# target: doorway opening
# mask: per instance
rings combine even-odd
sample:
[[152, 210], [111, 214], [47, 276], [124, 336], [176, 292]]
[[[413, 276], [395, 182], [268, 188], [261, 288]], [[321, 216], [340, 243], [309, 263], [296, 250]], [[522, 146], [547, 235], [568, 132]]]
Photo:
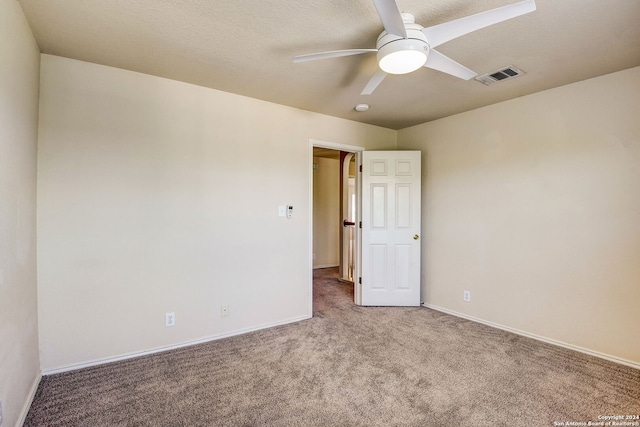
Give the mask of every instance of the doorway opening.
[[311, 141], [310, 159], [311, 173], [311, 207], [310, 229], [311, 233], [310, 310], [313, 314], [313, 281], [314, 271], [321, 269], [337, 269], [339, 281], [347, 286], [353, 286], [354, 302], [358, 303], [359, 291], [356, 278], [359, 273], [359, 241], [360, 235], [358, 227], [360, 198], [358, 189], [359, 179], [357, 166], [362, 148], [315, 141]]

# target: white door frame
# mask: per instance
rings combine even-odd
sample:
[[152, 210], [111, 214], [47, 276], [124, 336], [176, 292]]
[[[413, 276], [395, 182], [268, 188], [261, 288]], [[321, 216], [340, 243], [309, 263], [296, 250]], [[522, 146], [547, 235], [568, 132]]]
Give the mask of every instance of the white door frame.
[[[361, 163], [361, 152], [366, 149], [363, 147], [337, 143], [314, 139], [309, 139], [308, 159], [309, 177], [309, 217], [308, 221], [309, 229], [309, 245], [308, 249], [309, 271], [309, 281], [308, 285], [309, 293], [309, 316], [313, 317], [313, 148], [315, 147], [355, 153], [356, 157], [356, 169]], [[361, 304], [361, 294], [356, 278], [360, 276], [360, 270], [361, 266], [360, 257], [360, 246], [361, 242], [359, 230], [356, 226], [356, 241], [357, 251], [356, 268], [354, 274], [354, 284], [355, 304]], [[361, 203], [360, 174], [356, 171], [356, 221], [359, 221], [361, 216]]]
[[[349, 176], [351, 161], [357, 162], [355, 153], [348, 152], [344, 157], [341, 166], [341, 181], [342, 210], [341, 214], [343, 220], [350, 218], [350, 205], [355, 211], [356, 207], [353, 204], [350, 197], [350, 183], [351, 179]], [[357, 229], [355, 227], [351, 229], [346, 227], [342, 223], [342, 229], [340, 243], [341, 248], [340, 261], [340, 280], [347, 279], [348, 273], [344, 271], [349, 269], [350, 253], [352, 243], [347, 237], [353, 230], [353, 243], [355, 244], [357, 238], [356, 233]], [[350, 278], [352, 282], [354, 281], [356, 262], [354, 258], [351, 262], [353, 270]], [[355, 174], [354, 181], [353, 194], [357, 196], [359, 191], [355, 186]], [[353, 257], [357, 254], [354, 247]], [[352, 221], [356, 221], [354, 214]]]

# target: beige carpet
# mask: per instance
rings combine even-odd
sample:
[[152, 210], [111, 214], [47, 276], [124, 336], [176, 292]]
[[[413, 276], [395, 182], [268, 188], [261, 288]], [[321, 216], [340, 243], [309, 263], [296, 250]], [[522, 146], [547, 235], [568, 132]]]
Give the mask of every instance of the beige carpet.
[[528, 426], [552, 426], [556, 423], [597, 421], [600, 415], [632, 415], [640, 413], [640, 371], [423, 308], [365, 308], [352, 305], [352, 287], [337, 281], [335, 269], [316, 270], [314, 282], [314, 319], [187, 348], [42, 378], [25, 426]]

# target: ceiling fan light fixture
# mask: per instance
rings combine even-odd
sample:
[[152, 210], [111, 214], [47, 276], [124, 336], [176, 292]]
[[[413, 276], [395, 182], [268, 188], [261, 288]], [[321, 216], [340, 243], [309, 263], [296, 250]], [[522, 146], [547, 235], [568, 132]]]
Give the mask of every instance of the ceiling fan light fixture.
[[389, 43], [381, 47], [378, 52], [378, 59], [379, 67], [385, 72], [391, 74], [406, 74], [414, 71], [424, 66], [427, 59], [428, 49], [428, 45], [424, 42], [420, 40], [408, 39], [401, 39]]

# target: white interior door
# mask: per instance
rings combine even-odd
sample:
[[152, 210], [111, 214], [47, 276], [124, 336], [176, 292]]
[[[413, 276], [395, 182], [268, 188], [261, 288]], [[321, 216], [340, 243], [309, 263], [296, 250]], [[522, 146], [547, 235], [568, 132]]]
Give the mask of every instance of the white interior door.
[[421, 153], [417, 151], [363, 151], [362, 156], [362, 233], [361, 304], [368, 306], [420, 306], [421, 214]]

